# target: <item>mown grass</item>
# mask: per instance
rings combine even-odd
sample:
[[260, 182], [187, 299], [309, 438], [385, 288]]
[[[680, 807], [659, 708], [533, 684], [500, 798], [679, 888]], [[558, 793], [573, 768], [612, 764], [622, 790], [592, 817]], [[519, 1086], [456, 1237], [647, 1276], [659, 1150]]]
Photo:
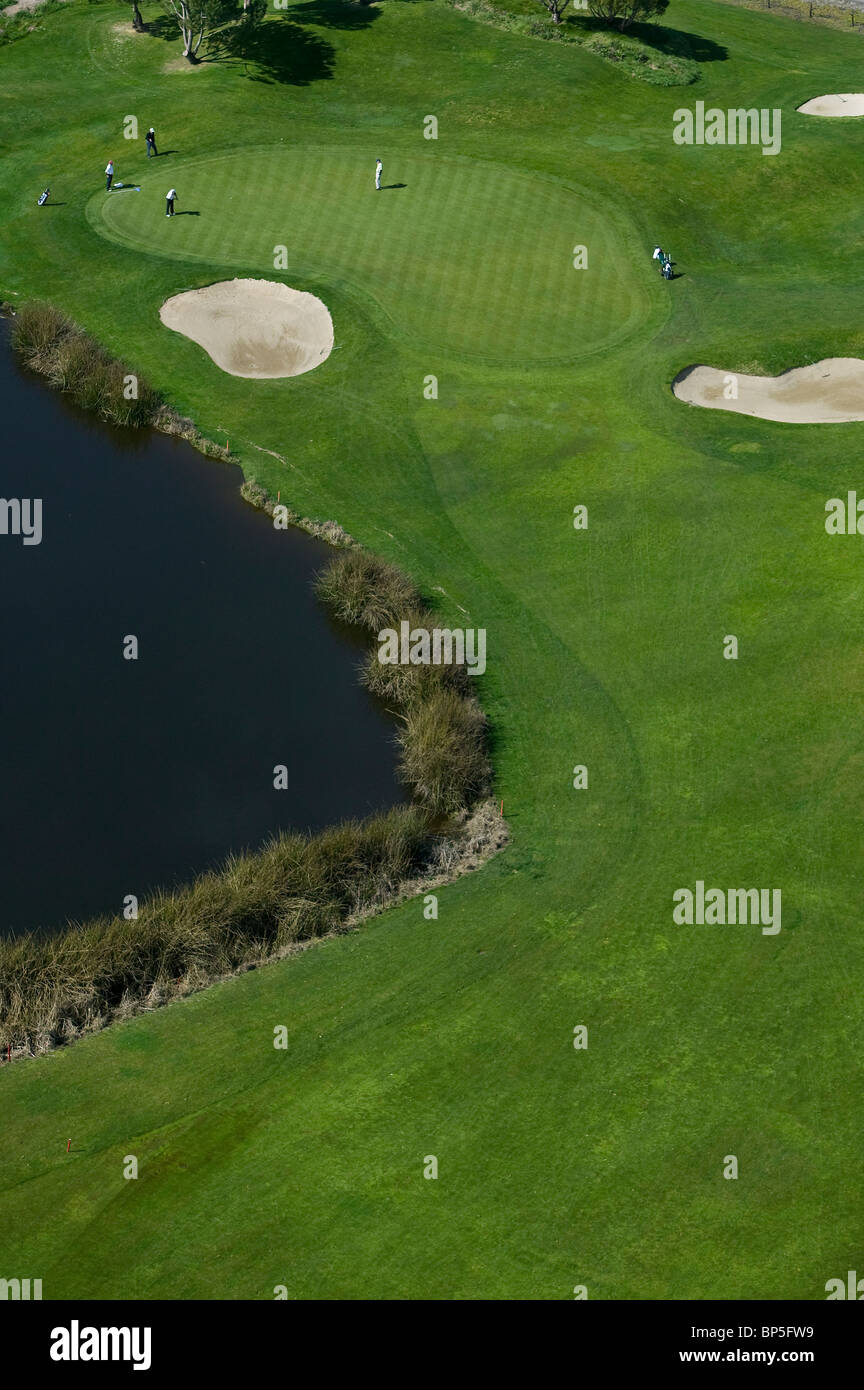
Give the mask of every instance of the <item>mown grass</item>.
[[[690, 362], [774, 371], [829, 355], [862, 355], [864, 269], [854, 251], [864, 185], [853, 123], [809, 120], [794, 111], [808, 97], [853, 86], [859, 37], [702, 0], [673, 0], [663, 23], [705, 53], [697, 95], [714, 106], [783, 108], [783, 152], [673, 145], [672, 116], [687, 94], [634, 82], [578, 45], [533, 42], [474, 23], [440, 4], [369, 6], [362, 23], [298, 5], [285, 18], [281, 81], [220, 61], [183, 75], [164, 70], [177, 48], [153, 36], [119, 39], [122, 8], [73, 4], [0, 56], [7, 102], [0, 111], [0, 289], [53, 301], [215, 439], [229, 438], [248, 475], [303, 516], [328, 518], [408, 574], [449, 620], [488, 628], [488, 671], [480, 682], [512, 845], [482, 870], [439, 892], [437, 921], [415, 897], [345, 936], [2, 1072], [4, 1143], [0, 1166], [4, 1269], [43, 1275], [46, 1297], [270, 1297], [277, 1282], [300, 1298], [566, 1298], [584, 1281], [592, 1299], [824, 1298], [826, 1278], [857, 1266], [864, 1230], [855, 1182], [863, 1117], [859, 1068], [848, 1040], [863, 1028], [855, 828], [861, 817], [860, 539], [825, 536], [824, 500], [858, 488], [864, 426], [790, 427], [681, 406], [668, 384]], [[506, 249], [538, 225], [503, 195], [488, 205], [500, 249], [498, 298], [458, 323], [463, 291], [455, 276], [436, 279], [440, 306], [408, 297], [395, 321], [392, 232], [366, 219], [359, 190], [350, 235], [362, 273], [328, 240], [326, 210], [339, 201], [305, 152], [276, 222], [291, 253], [280, 277], [323, 298], [335, 319], [337, 348], [321, 368], [296, 381], [255, 385], [229, 378], [157, 319], [163, 298], [198, 283], [265, 269], [265, 259], [220, 262], [220, 244], [252, 246], [258, 203], [261, 149], [332, 145], [370, 176], [375, 156], [496, 166], [575, 189], [553, 230], [567, 251], [615, 227], [621, 273], [644, 299], [632, 336], [591, 353], [574, 312], [567, 361], [540, 361], [540, 340], [521, 344]], [[105, 239], [86, 216], [133, 93], [142, 129], [153, 123], [177, 152], [151, 173], [157, 196], [179, 159], [231, 155], [225, 202], [197, 221], [207, 251], [198, 262]], [[675, 928], [671, 893], [696, 881], [782, 888], [782, 933]], [[466, 182], [442, 180], [436, 224], [454, 266]], [[659, 239], [683, 274], [666, 286], [649, 262]], [[416, 330], [446, 322], [473, 356]], [[123, 1182], [123, 1158], [138, 1153], [141, 1181]], [[438, 113], [439, 141], [422, 141], [425, 114]], [[740, 636], [737, 663], [720, 655], [728, 632]], [[427, 1153], [440, 1158], [437, 1184], [421, 1177]], [[588, 530], [572, 530], [574, 504], [589, 506]], [[727, 1153], [739, 1156], [739, 1181], [722, 1180]], [[571, 1047], [577, 1023], [590, 1028], [586, 1053]], [[588, 766], [588, 789], [573, 789], [574, 765]], [[35, 209], [46, 182], [59, 206]], [[273, 1049], [274, 1025], [288, 1031], [287, 1050]]]

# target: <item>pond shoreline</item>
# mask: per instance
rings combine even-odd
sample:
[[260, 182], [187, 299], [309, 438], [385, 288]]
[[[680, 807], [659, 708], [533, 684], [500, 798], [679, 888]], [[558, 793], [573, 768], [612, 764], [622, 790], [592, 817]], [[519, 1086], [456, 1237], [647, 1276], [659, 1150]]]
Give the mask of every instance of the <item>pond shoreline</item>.
[[[282, 832], [258, 850], [231, 854], [220, 868], [209, 870], [173, 890], [144, 895], [133, 916], [97, 917], [53, 932], [25, 931], [0, 940], [0, 1045], [4, 1062], [42, 1054], [85, 1034], [307, 948], [311, 943], [341, 935], [404, 899], [445, 885], [481, 866], [509, 841], [509, 829], [491, 795], [485, 749], [485, 721], [464, 670], [427, 672], [412, 667], [388, 694], [389, 703], [406, 710], [400, 742], [411, 751], [411, 725], [420, 715], [450, 738], [450, 761], [442, 773], [439, 753], [415, 742], [414, 753], [439, 762], [429, 787], [408, 776], [420, 801], [308, 834]], [[279, 530], [293, 526], [333, 545], [346, 559], [340, 575], [363, 576], [368, 611], [380, 609], [395, 592], [415, 604], [423, 622], [435, 620], [405, 576], [364, 550], [336, 524], [301, 518], [279, 503]], [[245, 501], [273, 516], [277, 503], [249, 477], [238, 490]], [[192, 421], [185, 422], [200, 453], [239, 466], [229, 451], [202, 439]], [[353, 618], [354, 626], [373, 632], [376, 623]], [[332, 594], [328, 606], [344, 621]]]

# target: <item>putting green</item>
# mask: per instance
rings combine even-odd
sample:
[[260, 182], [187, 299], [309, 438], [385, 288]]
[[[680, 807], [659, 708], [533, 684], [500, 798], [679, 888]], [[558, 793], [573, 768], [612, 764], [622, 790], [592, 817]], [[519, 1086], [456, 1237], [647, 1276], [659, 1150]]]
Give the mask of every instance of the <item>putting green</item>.
[[[385, 169], [383, 191], [373, 189], [374, 161], [355, 149], [328, 147], [285, 149], [269, 147], [233, 155], [160, 164], [158, 170], [117, 170], [122, 180], [140, 183], [141, 191], [98, 192], [87, 205], [88, 220], [101, 235], [144, 252], [273, 275], [274, 271], [336, 281], [377, 303], [398, 335], [456, 353], [506, 361], [566, 360], [619, 342], [636, 328], [649, 311], [648, 295], [637, 274], [636, 235], [564, 182], [516, 173], [496, 164], [437, 155], [400, 157]], [[166, 219], [164, 195], [173, 184], [178, 190], [178, 217]], [[574, 268], [574, 247], [587, 248], [587, 267]]]

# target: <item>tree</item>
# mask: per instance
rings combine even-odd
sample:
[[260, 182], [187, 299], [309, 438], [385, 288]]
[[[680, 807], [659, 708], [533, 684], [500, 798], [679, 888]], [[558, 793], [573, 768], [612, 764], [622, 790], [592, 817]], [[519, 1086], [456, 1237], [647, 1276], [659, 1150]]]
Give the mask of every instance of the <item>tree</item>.
[[138, 4], [138, 0], [131, 0], [132, 10], [132, 26], [134, 31], [140, 33], [145, 32], [145, 28], [143, 18]]
[[657, 17], [663, 14], [668, 7], [669, 0], [589, 0], [589, 10], [593, 16], [615, 25], [623, 32], [634, 22]]
[[562, 24], [564, 13], [570, 3], [570, 0], [540, 0], [540, 2], [552, 17], [555, 24]]
[[178, 21], [183, 41], [183, 56], [191, 63], [195, 63], [204, 40], [212, 41], [215, 36], [236, 22], [242, 12], [238, 6], [238, 0], [164, 0], [165, 8]]

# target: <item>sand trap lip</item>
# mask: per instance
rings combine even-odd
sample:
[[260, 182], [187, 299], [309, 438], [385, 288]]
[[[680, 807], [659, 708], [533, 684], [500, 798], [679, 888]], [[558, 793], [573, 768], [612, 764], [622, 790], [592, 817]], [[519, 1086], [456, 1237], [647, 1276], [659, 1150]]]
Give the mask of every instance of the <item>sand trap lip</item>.
[[238, 278], [175, 295], [164, 302], [159, 313], [164, 325], [201, 345], [220, 369], [239, 377], [271, 379], [301, 375], [322, 364], [334, 347], [333, 321], [325, 305], [314, 295], [291, 288], [280, 282]]
[[846, 93], [844, 94], [828, 94], [813, 98], [797, 108], [800, 113], [826, 117], [852, 117], [864, 115], [864, 93]]
[[[702, 365], [688, 367], [676, 377], [672, 385], [675, 396], [686, 403], [707, 408], [724, 410], [782, 423], [844, 423], [864, 420], [864, 360], [856, 358], [832, 358], [788, 371], [774, 378], [737, 373]], [[724, 393], [731, 378], [737, 382], [737, 399], [726, 399]]]

